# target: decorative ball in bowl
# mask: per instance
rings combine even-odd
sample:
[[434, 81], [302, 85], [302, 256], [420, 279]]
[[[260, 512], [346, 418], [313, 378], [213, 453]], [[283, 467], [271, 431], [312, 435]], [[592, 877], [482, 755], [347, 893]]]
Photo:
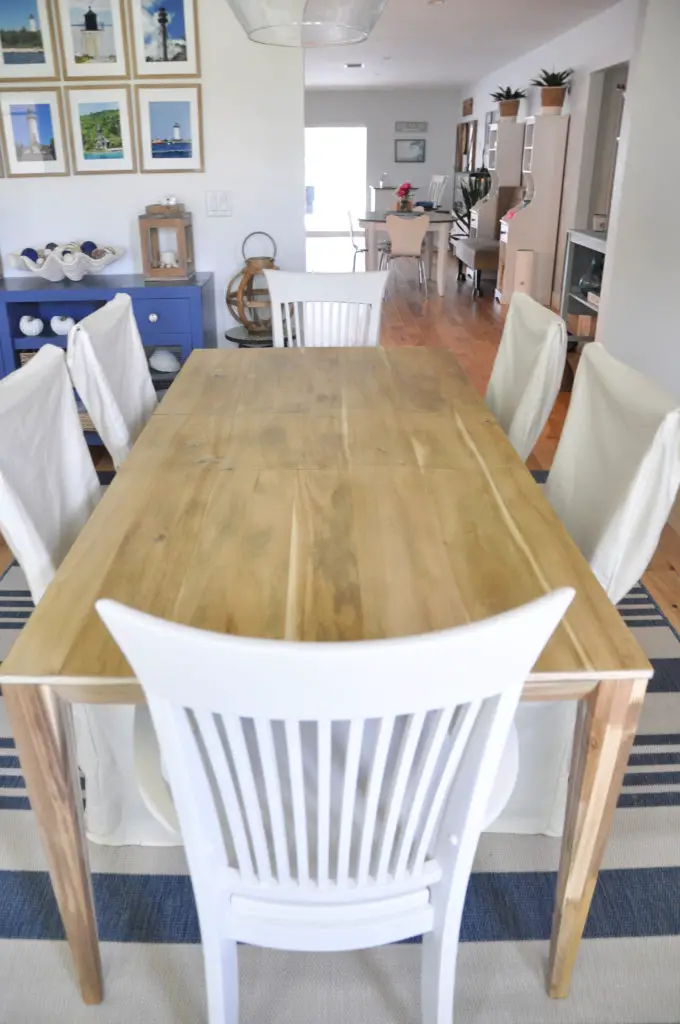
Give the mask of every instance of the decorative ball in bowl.
[[65, 278], [77, 282], [87, 275], [98, 275], [108, 266], [122, 257], [126, 251], [123, 247], [107, 246], [99, 246], [93, 241], [82, 240], [63, 244], [49, 243], [41, 249], [26, 248], [19, 254], [10, 254], [10, 260], [17, 269], [26, 269], [52, 282], [59, 282]]

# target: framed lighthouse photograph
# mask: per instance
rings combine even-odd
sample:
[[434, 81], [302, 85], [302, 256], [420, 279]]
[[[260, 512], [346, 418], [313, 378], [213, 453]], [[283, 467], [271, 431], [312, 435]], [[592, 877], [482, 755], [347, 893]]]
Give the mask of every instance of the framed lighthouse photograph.
[[136, 167], [131, 116], [130, 91], [127, 86], [92, 86], [88, 87], [70, 86], [66, 90], [66, 102], [72, 148], [73, 167], [76, 174], [115, 173], [134, 172]]
[[200, 75], [196, 0], [131, 0], [132, 22], [131, 29], [132, 47], [135, 57], [136, 77], [185, 77]]
[[139, 137], [140, 166], [141, 172], [203, 171], [203, 154], [201, 120], [201, 90], [199, 85], [184, 86], [156, 85], [154, 86], [136, 86], [137, 118]]
[[64, 76], [67, 80], [80, 79], [119, 79], [128, 77], [128, 61], [126, 47], [125, 0], [57, 0], [57, 25], [60, 42]]
[[18, 82], [32, 80], [56, 80], [58, 76], [50, 11], [46, 0], [0, 0], [0, 82]]
[[57, 90], [1, 90], [0, 95], [0, 126], [5, 162], [5, 170], [8, 177], [46, 176], [66, 175], [70, 172], [65, 144], [60, 94]]

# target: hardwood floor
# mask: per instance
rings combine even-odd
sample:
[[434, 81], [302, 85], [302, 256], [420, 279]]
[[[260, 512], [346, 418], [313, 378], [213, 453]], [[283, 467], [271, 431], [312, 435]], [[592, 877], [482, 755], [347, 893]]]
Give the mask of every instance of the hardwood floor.
[[[491, 296], [492, 288], [488, 287], [485, 297], [472, 300], [470, 283], [456, 285], [454, 261], [450, 264], [447, 296], [440, 298], [431, 290], [427, 299], [417, 289], [414, 272], [397, 270], [395, 283], [391, 285], [384, 309], [381, 341], [384, 346], [407, 345], [451, 348], [479, 392], [484, 394], [495, 356], [503, 327], [503, 314]], [[668, 525], [665, 529], [656, 553], [644, 578], [645, 584], [673, 625], [680, 630], [680, 515], [670, 517], [678, 526]], [[569, 393], [561, 393], [550, 418], [527, 464], [532, 469], [550, 469], [568, 407]], [[334, 265], [325, 269], [351, 269], [351, 247], [346, 243], [334, 246]], [[0, 535], [0, 572], [4, 571], [12, 557]], [[99, 468], [109, 468], [105, 453], [99, 452], [96, 460]], [[324, 247], [318, 247], [315, 255], [317, 260]], [[312, 269], [324, 269], [317, 264]]]

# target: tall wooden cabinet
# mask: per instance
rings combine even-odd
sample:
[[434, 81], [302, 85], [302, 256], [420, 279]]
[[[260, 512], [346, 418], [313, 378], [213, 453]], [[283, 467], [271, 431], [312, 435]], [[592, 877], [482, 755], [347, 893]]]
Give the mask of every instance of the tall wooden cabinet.
[[502, 121], [493, 123], [489, 127], [488, 166], [491, 178], [491, 186], [487, 195], [471, 209], [471, 237], [497, 239], [500, 231], [500, 219], [516, 202], [522, 175], [522, 158], [525, 127], [524, 123]]
[[496, 298], [503, 304], [509, 303], [515, 289], [526, 292], [542, 304], [550, 306], [569, 126], [569, 116], [544, 116], [529, 117], [524, 124], [525, 128], [522, 161], [522, 199], [501, 218], [499, 264]]

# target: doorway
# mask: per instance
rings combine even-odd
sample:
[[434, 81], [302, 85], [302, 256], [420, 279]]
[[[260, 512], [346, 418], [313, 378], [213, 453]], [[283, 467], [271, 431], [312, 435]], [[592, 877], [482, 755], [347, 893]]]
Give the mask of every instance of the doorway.
[[354, 223], [365, 213], [367, 188], [367, 131], [365, 127], [309, 127], [305, 129], [305, 166], [306, 200], [305, 231], [308, 236], [320, 235], [345, 236], [349, 234], [348, 212], [351, 212]]

